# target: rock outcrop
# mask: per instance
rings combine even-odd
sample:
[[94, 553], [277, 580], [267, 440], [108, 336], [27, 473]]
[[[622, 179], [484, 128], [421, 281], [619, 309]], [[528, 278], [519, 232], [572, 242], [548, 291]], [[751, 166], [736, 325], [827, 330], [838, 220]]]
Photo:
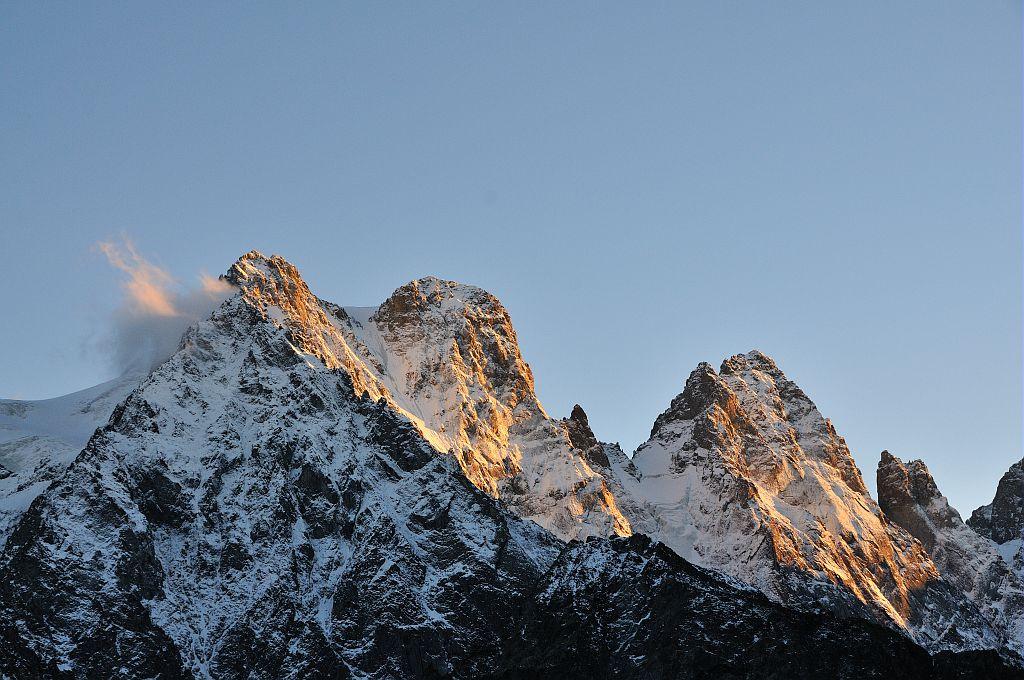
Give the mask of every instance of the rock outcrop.
[[979, 534], [999, 544], [1003, 544], [1013, 541], [1019, 541], [1024, 531], [1024, 458], [1011, 466], [999, 481], [996, 493], [991, 503], [976, 509], [966, 523]]

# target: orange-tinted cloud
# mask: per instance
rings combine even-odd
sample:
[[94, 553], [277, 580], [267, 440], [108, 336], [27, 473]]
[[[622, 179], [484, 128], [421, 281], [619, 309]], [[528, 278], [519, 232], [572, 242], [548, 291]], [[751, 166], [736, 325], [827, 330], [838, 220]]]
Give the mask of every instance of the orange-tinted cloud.
[[123, 285], [131, 305], [136, 312], [150, 315], [171, 317], [181, 315], [174, 305], [172, 287], [175, 281], [168, 272], [142, 257], [136, 250], [130, 240], [124, 239], [122, 245], [111, 242], [101, 242], [96, 245], [111, 264], [129, 275], [129, 279]]
[[228, 293], [232, 290], [232, 285], [222, 279], [211, 276], [203, 271], [199, 276], [201, 288], [203, 292], [212, 298], [218, 298]]
[[125, 295], [123, 302], [113, 312], [108, 334], [100, 343], [103, 352], [108, 353], [115, 367], [121, 371], [147, 371], [169, 357], [179, 346], [182, 335], [189, 325], [207, 318], [214, 309], [231, 295], [234, 289], [228, 282], [205, 274], [200, 274], [198, 287], [182, 287], [170, 273], [141, 256], [127, 237], [122, 237], [120, 242], [102, 242], [95, 245], [104, 254], [111, 265], [128, 275], [122, 286]]

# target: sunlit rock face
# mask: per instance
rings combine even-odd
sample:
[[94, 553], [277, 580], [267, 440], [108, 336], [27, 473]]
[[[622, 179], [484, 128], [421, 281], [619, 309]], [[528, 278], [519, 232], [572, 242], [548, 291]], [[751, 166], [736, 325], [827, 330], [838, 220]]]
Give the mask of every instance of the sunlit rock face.
[[453, 456], [469, 480], [476, 486], [564, 539], [598, 535], [628, 535], [632, 531], [604, 477], [571, 441], [565, 423], [549, 418], [535, 395], [532, 372], [520, 354], [516, 335], [507, 311], [495, 297], [476, 287], [429, 277], [404, 284], [378, 308], [346, 308], [315, 298], [294, 267], [281, 258], [249, 253], [233, 266], [226, 279], [242, 288], [242, 297], [273, 323], [286, 330], [297, 351], [315, 358], [328, 370], [341, 369], [349, 374], [357, 393], [382, 400], [409, 420], [438, 451]]
[[877, 471], [879, 504], [889, 519], [903, 527], [923, 544], [944, 578], [976, 603], [983, 615], [1004, 638], [1007, 645], [1020, 654], [1024, 649], [1024, 591], [1022, 587], [1020, 565], [1015, 568], [1014, 559], [1004, 560], [996, 543], [972, 531], [940, 492], [932, 476], [923, 461], [915, 460], [905, 463], [884, 450]]
[[231, 276], [243, 288], [206, 319], [188, 330], [178, 351], [124, 399], [60, 479], [42, 493], [20, 519], [0, 556], [0, 668], [12, 677], [139, 678], [293, 678], [478, 676], [515, 630], [514, 612], [557, 555], [561, 542], [535, 524], [502, 510], [496, 501], [468, 482], [452, 457], [439, 454], [402, 415], [383, 400], [361, 396], [324, 314], [284, 263], [250, 257], [236, 266], [252, 279]]
[[640, 487], [653, 515], [649, 522], [636, 521], [637, 528], [657, 537], [689, 560], [733, 575], [780, 601], [796, 604], [815, 603], [892, 622], [932, 648], [998, 647], [998, 639], [970, 601], [944, 581], [922, 545], [898, 525], [889, 522], [869, 494], [844, 440], [804, 393], [765, 354], [755, 351], [727, 359], [718, 371], [703, 363], [689, 376], [684, 390], [656, 421], [650, 439], [638, 449], [633, 461], [641, 474]]

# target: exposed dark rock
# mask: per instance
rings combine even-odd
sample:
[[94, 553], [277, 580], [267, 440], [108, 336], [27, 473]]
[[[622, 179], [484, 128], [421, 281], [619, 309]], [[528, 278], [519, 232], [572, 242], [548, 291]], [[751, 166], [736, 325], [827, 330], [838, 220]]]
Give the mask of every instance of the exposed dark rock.
[[968, 526], [980, 534], [1000, 544], [1021, 538], [1024, 527], [1024, 459], [1012, 465], [1000, 480], [992, 502], [975, 510], [967, 521]]
[[1004, 560], [993, 541], [977, 534], [964, 524], [959, 514], [940, 492], [926, 465], [918, 459], [905, 464], [887, 451], [883, 451], [877, 472], [878, 502], [889, 520], [900, 525], [923, 544], [943, 575], [943, 579], [970, 597], [1010, 649], [1018, 653], [1024, 652], [1024, 585], [1015, 565]]

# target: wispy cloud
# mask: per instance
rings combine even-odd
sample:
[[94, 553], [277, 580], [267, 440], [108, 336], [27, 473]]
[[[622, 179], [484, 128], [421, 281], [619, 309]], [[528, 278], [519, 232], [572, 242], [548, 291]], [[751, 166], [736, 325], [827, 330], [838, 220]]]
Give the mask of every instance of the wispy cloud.
[[100, 346], [119, 371], [148, 371], [169, 357], [179, 345], [181, 335], [189, 325], [207, 317], [217, 305], [231, 294], [233, 287], [225, 281], [204, 273], [199, 274], [197, 287], [184, 287], [165, 269], [155, 264], [140, 254], [129, 238], [123, 236], [120, 242], [108, 241], [97, 243], [96, 247], [112, 266], [127, 275], [121, 285], [125, 296], [122, 303], [114, 313], [109, 330]]
[[122, 244], [111, 242], [100, 242], [95, 245], [106, 257], [109, 263], [129, 275], [129, 279], [122, 284], [127, 295], [127, 301], [137, 313], [171, 317], [180, 315], [172, 300], [172, 287], [175, 283], [173, 277], [165, 270], [142, 257], [129, 239], [124, 238]]

